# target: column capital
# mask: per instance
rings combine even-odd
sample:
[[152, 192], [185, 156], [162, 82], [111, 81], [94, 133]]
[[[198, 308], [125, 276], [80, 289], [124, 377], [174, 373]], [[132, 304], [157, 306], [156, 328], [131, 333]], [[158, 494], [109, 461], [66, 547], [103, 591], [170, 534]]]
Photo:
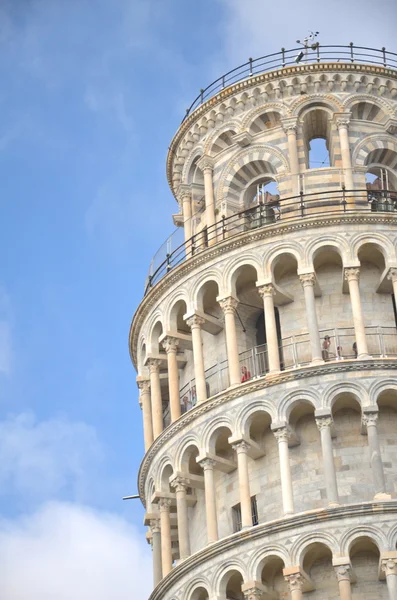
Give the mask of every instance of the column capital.
[[209, 470], [213, 470], [216, 464], [216, 461], [210, 458], [204, 458], [196, 462], [202, 467], [204, 471]]
[[314, 272], [310, 273], [307, 273], [299, 275], [299, 278], [301, 283], [303, 287], [308, 287], [306, 286], [314, 287], [316, 277]]
[[[305, 580], [303, 576], [300, 572], [295, 572], [288, 574], [284, 574], [284, 578], [286, 582], [287, 582], [289, 587], [289, 591], [303, 590], [303, 586], [305, 582]], [[285, 572], [288, 569], [284, 569]]]
[[350, 122], [351, 117], [351, 113], [349, 112], [346, 113], [342, 112], [340, 113], [334, 113], [333, 118], [333, 120], [338, 130], [342, 128], [347, 129], [348, 129]]
[[242, 585], [241, 589], [244, 595], [244, 600], [253, 600], [262, 599], [267, 591], [267, 588], [261, 582], [255, 581], [251, 581], [243, 584]]
[[351, 565], [349, 564], [340, 564], [342, 565], [338, 565], [334, 566], [335, 573], [337, 578], [338, 582], [343, 581], [350, 581], [351, 579]]
[[185, 319], [186, 323], [191, 329], [195, 329], [200, 328], [205, 323], [205, 319], [202, 317], [198, 315], [194, 314]]
[[388, 273], [387, 278], [387, 279], [392, 281], [392, 283], [396, 283], [397, 281], [397, 267], [395, 268], [391, 268]]
[[297, 133], [298, 129], [298, 125], [297, 118], [295, 117], [288, 117], [290, 118], [285, 118], [281, 120], [281, 123], [284, 131], [287, 135], [290, 131], [291, 132]]
[[238, 305], [238, 300], [232, 296], [227, 296], [229, 297], [221, 298], [217, 298], [217, 300], [224, 314], [232, 313], [234, 314]]
[[345, 268], [344, 273], [344, 277], [348, 282], [353, 281], [359, 281], [360, 272], [360, 268], [358, 267], [348, 267], [350, 268]]
[[164, 348], [167, 354], [171, 353], [175, 353], [176, 354], [178, 350], [179, 341], [177, 338], [170, 336], [166, 336], [162, 341], [163, 348]]
[[185, 184], [180, 184], [177, 189], [176, 194], [178, 202], [183, 202], [184, 198], [191, 200], [192, 196], [192, 192], [191, 185]]
[[382, 572], [385, 573], [386, 577], [390, 575], [397, 575], [397, 554], [396, 550], [391, 552], [385, 552], [381, 554], [380, 559], [380, 567]]
[[248, 443], [247, 442], [243, 440], [240, 440], [233, 443], [232, 442], [232, 447], [234, 451], [236, 451], [237, 454], [242, 453], [247, 453], [250, 447]]
[[150, 392], [150, 380], [148, 379], [137, 379], [137, 385], [141, 395], [146, 394]]
[[147, 363], [149, 366], [149, 370], [151, 374], [154, 373], [159, 373], [161, 362], [161, 360], [153, 358], [149, 358], [147, 361]]
[[172, 502], [173, 501], [169, 498], [160, 498], [159, 503], [160, 512], [169, 512]]
[[151, 518], [149, 527], [152, 534], [159, 533], [161, 532], [160, 519], [152, 519]]
[[378, 418], [378, 412], [363, 412], [362, 415], [362, 422], [364, 426], [368, 427], [372, 426], [376, 426]]
[[214, 159], [208, 155], [204, 155], [197, 161], [197, 165], [203, 173], [208, 172], [212, 173], [214, 168]]
[[263, 298], [267, 296], [273, 297], [275, 294], [275, 289], [273, 284], [272, 283], [268, 283], [257, 287], [257, 290], [260, 296]]
[[273, 434], [274, 434], [278, 442], [286, 441], [288, 442], [291, 436], [291, 429], [286, 425], [284, 426], [283, 426], [273, 430]]
[[176, 490], [176, 492], [186, 491], [187, 488], [190, 487], [190, 480], [187, 478], [183, 477], [179, 475], [175, 475], [170, 481], [170, 485]]
[[318, 417], [315, 417], [315, 419], [317, 426], [319, 430], [326, 429], [331, 427], [333, 423], [333, 419], [332, 416], [322, 416]]

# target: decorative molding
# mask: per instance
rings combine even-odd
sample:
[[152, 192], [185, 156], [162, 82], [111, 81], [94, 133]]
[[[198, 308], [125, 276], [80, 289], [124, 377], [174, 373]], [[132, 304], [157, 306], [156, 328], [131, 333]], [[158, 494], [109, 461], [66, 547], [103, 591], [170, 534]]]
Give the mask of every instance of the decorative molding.
[[308, 273], [300, 275], [299, 276], [300, 281], [303, 287], [313, 287], [315, 283], [316, 279], [315, 273], [313, 271], [312, 273]]
[[359, 281], [360, 272], [360, 268], [356, 267], [352, 268], [345, 268], [344, 272], [344, 276], [345, 280], [349, 282], [352, 281]]
[[350, 583], [351, 575], [351, 567], [348, 563], [344, 565], [339, 565], [334, 567], [338, 582], [345, 581], [349, 581]]
[[237, 307], [239, 303], [237, 299], [232, 296], [231, 296], [223, 298], [217, 300], [222, 310], [225, 315], [229, 313], [235, 314]]
[[333, 424], [333, 420], [332, 416], [327, 416], [329, 417], [323, 416], [325, 417], [315, 417], [315, 419], [317, 426], [319, 430], [326, 429], [330, 428]]

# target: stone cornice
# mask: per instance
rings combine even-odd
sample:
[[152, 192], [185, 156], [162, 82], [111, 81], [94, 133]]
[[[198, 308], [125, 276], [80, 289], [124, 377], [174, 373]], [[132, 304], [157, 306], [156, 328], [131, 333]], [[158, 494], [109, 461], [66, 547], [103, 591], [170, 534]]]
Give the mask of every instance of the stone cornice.
[[129, 349], [132, 362], [136, 368], [137, 358], [138, 334], [146, 316], [152, 308], [161, 298], [169, 292], [169, 288], [188, 273], [203, 264], [207, 264], [212, 259], [226, 254], [231, 250], [242, 247], [246, 244], [277, 236], [281, 234], [291, 233], [317, 227], [326, 227], [330, 225], [339, 225], [348, 223], [355, 224], [374, 224], [397, 223], [396, 215], [392, 213], [372, 213], [354, 212], [329, 216], [325, 215], [321, 216], [300, 218], [283, 223], [271, 225], [241, 233], [227, 239], [201, 252], [197, 255], [185, 261], [173, 269], [158, 282], [147, 294], [142, 300], [134, 314], [129, 333]]
[[343, 63], [331, 62], [329, 63], [313, 63], [302, 65], [294, 65], [259, 74], [238, 82], [224, 89], [220, 92], [212, 97], [197, 108], [184, 120], [170, 144], [167, 156], [166, 169], [167, 177], [171, 190], [173, 190], [172, 178], [171, 177], [173, 159], [178, 145], [181, 139], [192, 125], [207, 112], [234, 94], [258, 85], [259, 84], [281, 78], [292, 76], [335, 71], [335, 74], [339, 74], [344, 71], [348, 73], [354, 72], [386, 77], [397, 79], [397, 70], [377, 65], [372, 65], [356, 63]]
[[144, 491], [146, 477], [152, 462], [156, 457], [162, 446], [170, 439], [175, 436], [187, 425], [203, 414], [207, 413], [219, 405], [224, 404], [231, 400], [262, 390], [281, 384], [317, 376], [323, 377], [328, 374], [357, 371], [358, 372], [385, 370], [397, 370], [397, 360], [387, 359], [360, 360], [341, 361], [317, 366], [307, 366], [287, 371], [283, 371], [269, 379], [265, 377], [249, 381], [235, 387], [227, 389], [202, 403], [198, 404], [180, 417], [177, 421], [167, 427], [156, 439], [144, 457], [139, 470], [137, 485], [142, 503], [145, 505], [145, 496]]
[[170, 588], [195, 568], [205, 563], [210, 563], [229, 550], [238, 547], [240, 554], [245, 551], [245, 545], [250, 545], [253, 541], [263, 538], [267, 540], [269, 535], [287, 531], [297, 531], [304, 526], [311, 525], [315, 530], [319, 522], [336, 522], [342, 519], [352, 519], [358, 515], [362, 518], [386, 514], [395, 515], [397, 511], [397, 501], [383, 501], [354, 504], [332, 508], [319, 509], [298, 514], [262, 524], [231, 535], [202, 549], [179, 564], [159, 583], [150, 596], [149, 600], [161, 600], [168, 597]]

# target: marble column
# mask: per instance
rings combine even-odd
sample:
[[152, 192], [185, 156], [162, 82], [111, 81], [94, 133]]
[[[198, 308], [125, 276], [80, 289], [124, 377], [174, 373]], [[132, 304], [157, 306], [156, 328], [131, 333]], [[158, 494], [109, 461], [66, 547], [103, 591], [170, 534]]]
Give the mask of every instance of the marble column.
[[170, 512], [171, 500], [167, 498], [161, 498], [159, 503], [160, 509], [161, 538], [161, 547], [162, 569], [163, 578], [172, 570], [172, 563], [173, 561], [172, 556], [171, 535]]
[[275, 428], [273, 432], [278, 442], [279, 457], [282, 498], [284, 514], [289, 515], [294, 513], [293, 491], [289, 455], [289, 448], [288, 443], [291, 433], [287, 425], [279, 428]]
[[207, 399], [206, 385], [203, 353], [202, 344], [201, 327], [205, 322], [203, 318], [197, 315], [193, 315], [186, 319], [186, 323], [190, 327], [192, 335], [192, 340], [194, 364], [195, 380], [197, 402], [201, 402]]
[[185, 244], [192, 236], [192, 203], [191, 205], [192, 197], [192, 192], [190, 186], [182, 184], [178, 188], [178, 199], [182, 206], [184, 233]]
[[397, 552], [393, 551], [394, 552], [382, 553], [381, 558], [381, 569], [386, 576], [386, 580], [389, 596], [389, 600], [397, 600]]
[[212, 158], [204, 155], [197, 163], [197, 165], [203, 173], [204, 179], [204, 188], [206, 212], [206, 220], [208, 239], [208, 245], [210, 246], [216, 243], [215, 216], [215, 206], [213, 182], [213, 176], [214, 162]]
[[338, 565], [334, 567], [336, 576], [338, 581], [339, 593], [340, 600], [352, 600], [351, 587], [351, 582], [350, 573], [351, 569], [350, 564], [344, 564], [342, 565]]
[[225, 326], [226, 344], [228, 361], [229, 381], [231, 387], [239, 384], [241, 379], [240, 373], [240, 369], [236, 327], [235, 318], [238, 301], [235, 297], [229, 296], [218, 301], [224, 314], [225, 322]]
[[232, 448], [236, 451], [238, 468], [239, 489], [240, 503], [241, 509], [242, 529], [249, 527], [252, 527], [252, 517], [251, 502], [250, 489], [248, 465], [248, 454], [247, 454], [249, 447], [247, 443], [243, 441], [240, 441], [232, 444]]
[[150, 394], [150, 380], [140, 379], [137, 382], [140, 393], [140, 397], [139, 401], [142, 409], [143, 417], [144, 442], [145, 452], [149, 449], [153, 442], [153, 429], [152, 414]]
[[204, 470], [205, 500], [207, 528], [207, 541], [210, 543], [217, 541], [219, 536], [218, 533], [217, 512], [216, 507], [216, 499], [214, 475], [215, 460], [206, 458], [198, 462]]
[[341, 153], [343, 173], [344, 177], [344, 184], [347, 191], [350, 191], [354, 189], [354, 185], [351, 155], [350, 151], [348, 130], [350, 119], [349, 115], [342, 115], [336, 119], [336, 124], [338, 129]]
[[257, 288], [259, 293], [263, 299], [267, 346], [269, 366], [269, 374], [280, 372], [279, 345], [273, 298], [275, 293], [273, 284], [267, 284]]
[[363, 425], [366, 427], [368, 439], [368, 443], [370, 455], [370, 464], [372, 475], [375, 492], [375, 499], [390, 499], [390, 495], [386, 494], [386, 487], [383, 467], [377, 428], [377, 424], [378, 416], [377, 412], [371, 412], [363, 412], [362, 417]]
[[179, 342], [179, 340], [168, 335], [163, 341], [162, 344], [167, 354], [168, 377], [169, 395], [171, 422], [175, 422], [181, 415], [181, 409], [179, 389], [179, 376], [177, 358], [177, 353]]
[[188, 517], [187, 494], [188, 480], [179, 476], [170, 481], [171, 485], [175, 490], [177, 507], [178, 538], [179, 544], [179, 551], [180, 559], [184, 559], [190, 556], [189, 524]]
[[300, 172], [297, 142], [297, 123], [296, 119], [285, 119], [283, 122], [283, 129], [287, 135], [288, 143], [288, 152], [290, 167], [290, 172], [292, 184], [292, 195], [297, 196], [300, 192], [299, 176]]
[[323, 466], [328, 504], [331, 507], [339, 506], [339, 500], [335, 468], [333, 452], [331, 431], [331, 427], [333, 423], [332, 416], [328, 416], [316, 417], [316, 423], [320, 432], [322, 452]]
[[284, 576], [285, 581], [287, 582], [291, 600], [303, 600], [303, 589], [304, 579], [300, 572], [296, 572]]
[[363, 359], [368, 358], [368, 350], [361, 304], [359, 285], [359, 280], [360, 268], [347, 268], [345, 271], [345, 279], [348, 281], [350, 298], [351, 303], [356, 342], [357, 346], [358, 358]]
[[160, 361], [155, 359], [149, 359], [150, 382], [151, 394], [151, 401], [153, 425], [153, 436], [155, 440], [163, 430], [163, 413], [161, 392], [160, 379]]
[[162, 569], [161, 546], [161, 536], [160, 519], [151, 519], [150, 524], [150, 528], [152, 536], [152, 547], [153, 569], [153, 579], [154, 587], [158, 585], [162, 578]]
[[317, 316], [315, 302], [314, 288], [315, 280], [315, 273], [308, 273], [299, 276], [303, 287], [306, 310], [306, 315], [308, 327], [311, 349], [312, 359], [312, 363], [323, 363]]

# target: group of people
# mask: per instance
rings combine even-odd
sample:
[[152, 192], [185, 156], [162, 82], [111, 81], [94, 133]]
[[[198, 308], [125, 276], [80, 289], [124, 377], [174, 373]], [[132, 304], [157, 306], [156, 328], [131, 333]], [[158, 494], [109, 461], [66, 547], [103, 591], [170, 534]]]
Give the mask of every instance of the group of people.
[[183, 412], [186, 412], [192, 408], [196, 405], [197, 399], [196, 387], [194, 384], [187, 392], [183, 397], [182, 399], [183, 405], [182, 404]]
[[[328, 361], [335, 356], [330, 350], [331, 343], [330, 336], [326, 335], [323, 342], [322, 347], [322, 357], [324, 361]], [[337, 348], [336, 360], [341, 360], [343, 357], [342, 350], [342, 346], [338, 345]], [[359, 357], [358, 356], [357, 344], [355, 340], [352, 346], [354, 357], [355, 358]]]

